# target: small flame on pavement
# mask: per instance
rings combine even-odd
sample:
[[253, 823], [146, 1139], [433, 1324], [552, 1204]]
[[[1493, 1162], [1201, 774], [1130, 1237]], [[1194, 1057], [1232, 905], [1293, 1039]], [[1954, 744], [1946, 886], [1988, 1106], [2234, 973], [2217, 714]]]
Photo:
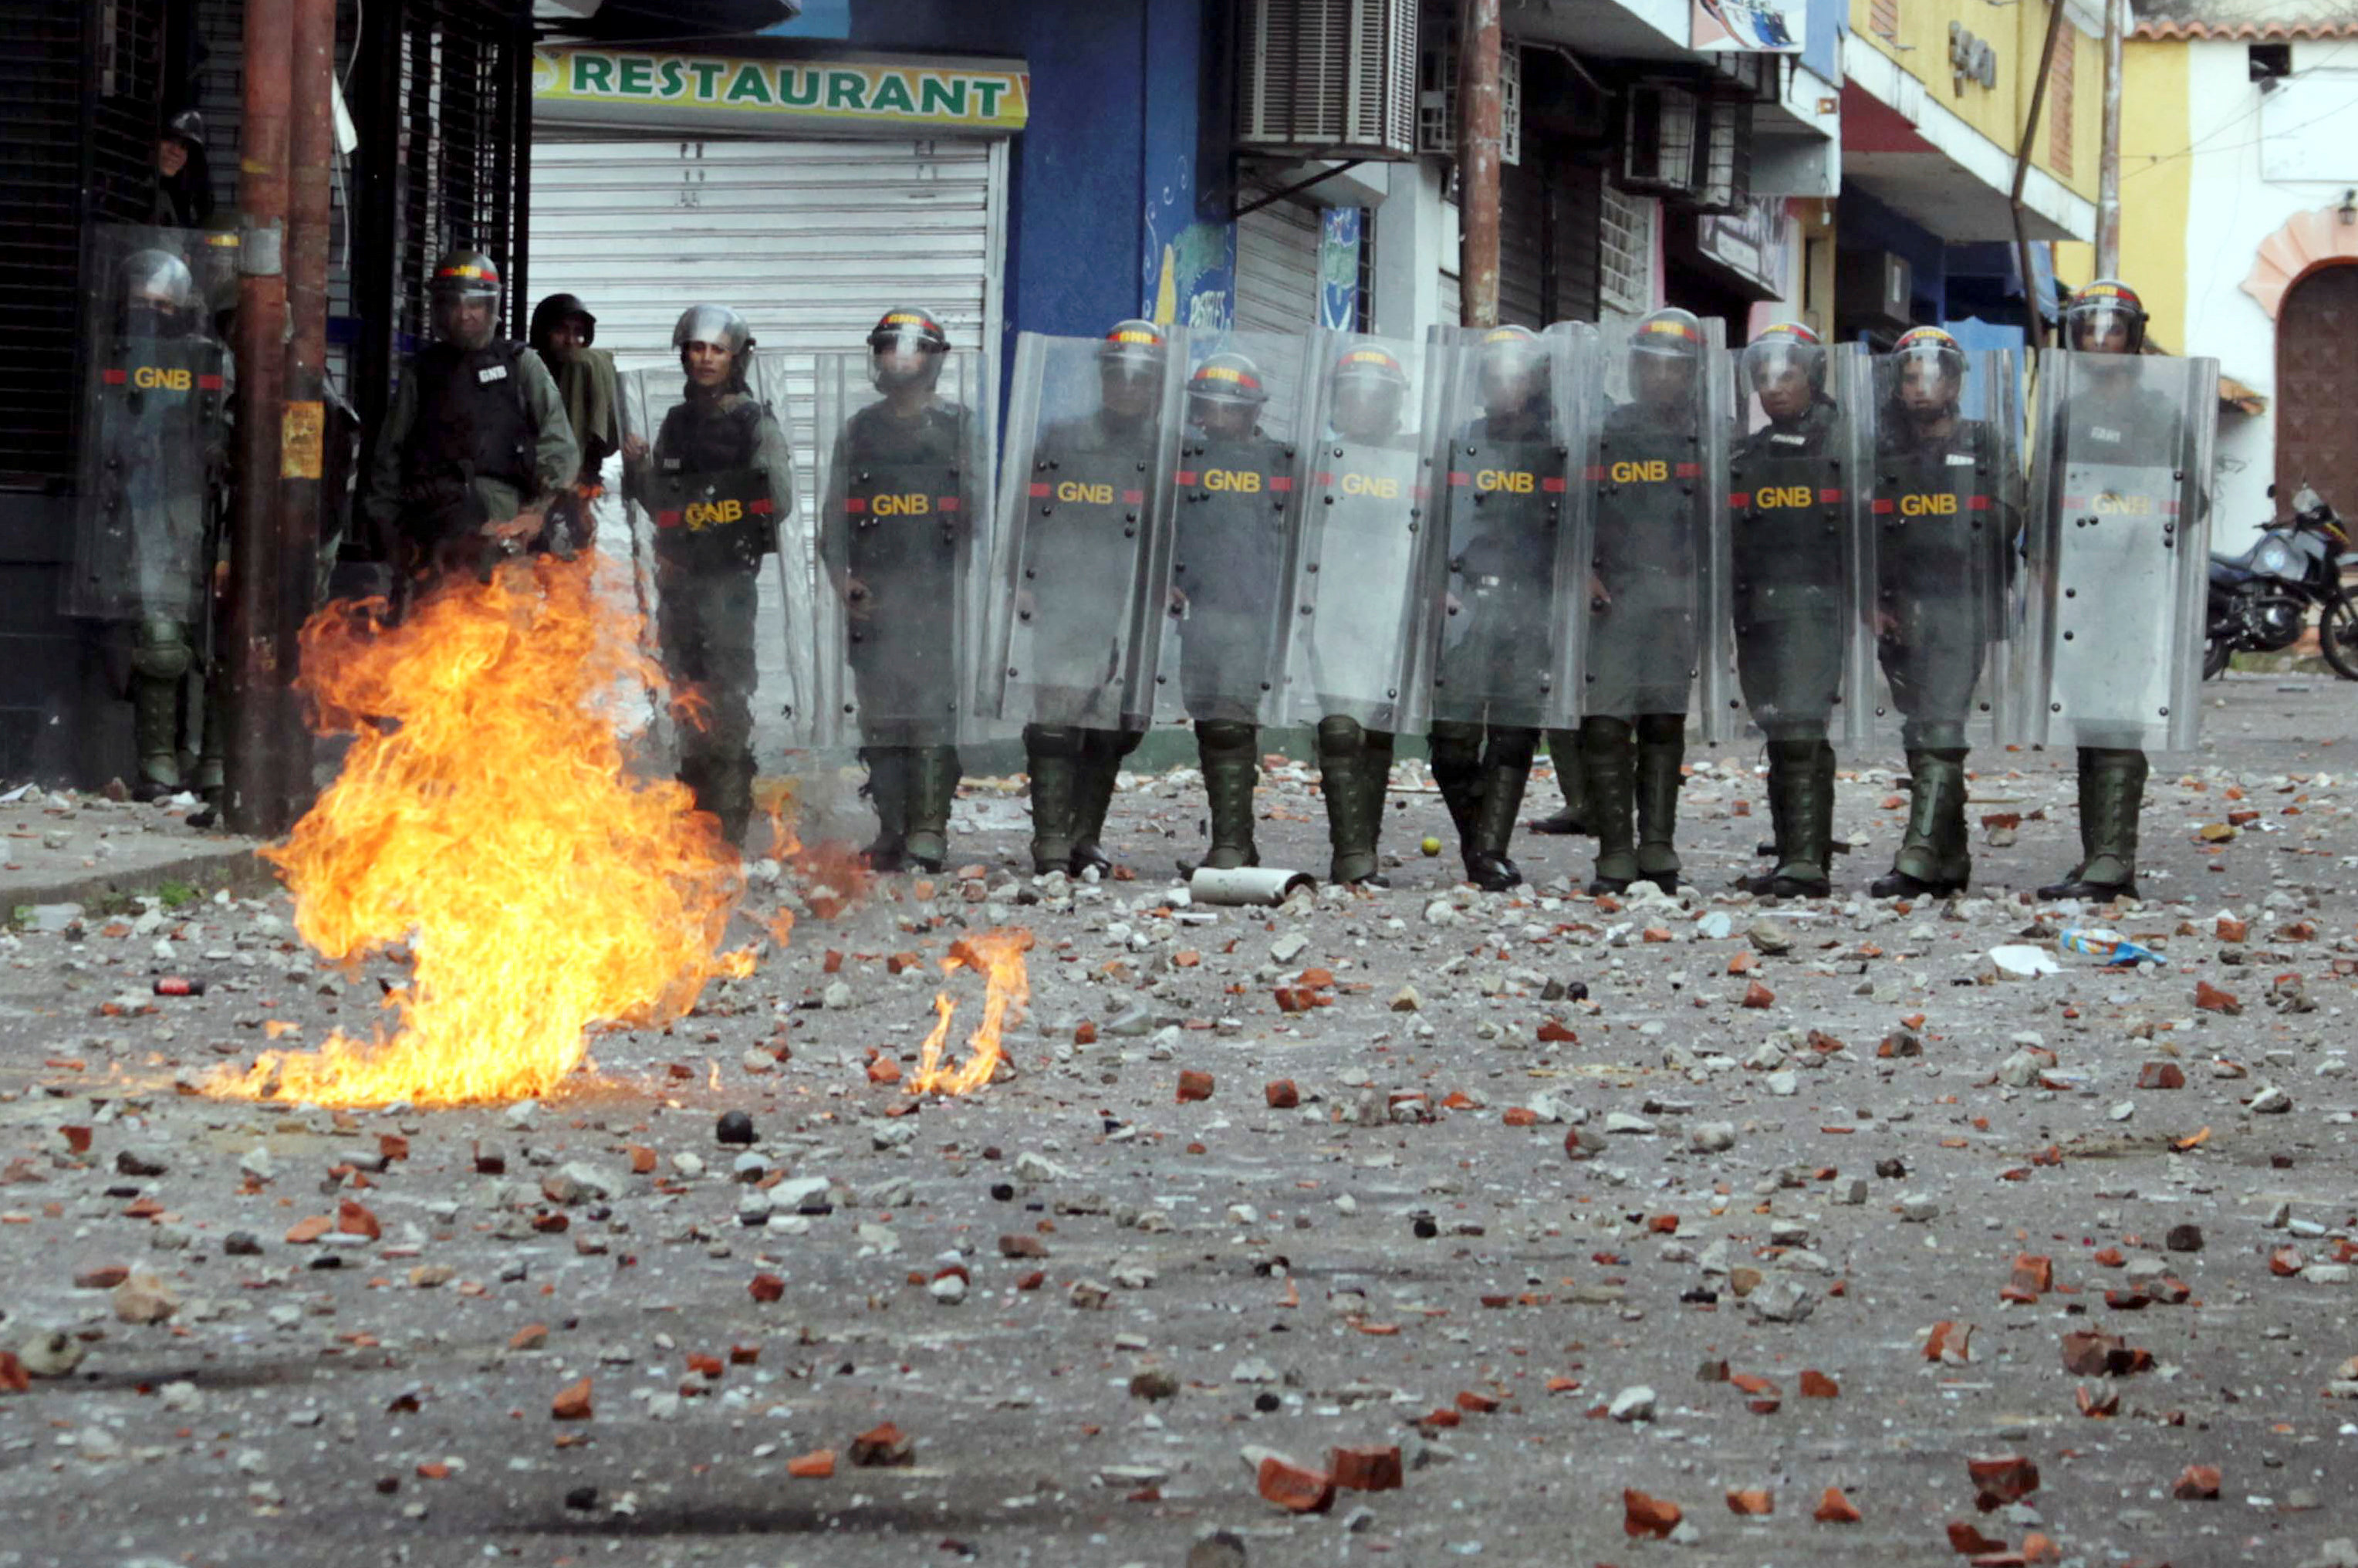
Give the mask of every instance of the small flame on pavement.
[[1005, 1055], [1001, 1035], [1011, 1012], [1020, 1017], [1029, 1000], [1028, 968], [1022, 954], [1033, 946], [1033, 933], [1019, 926], [985, 931], [955, 942], [942, 963], [946, 976], [963, 967], [982, 972], [987, 982], [983, 1018], [968, 1041], [968, 1057], [963, 1066], [951, 1070], [941, 1065], [941, 1058], [957, 1004], [946, 989], [936, 996], [936, 1023], [924, 1043], [920, 1068], [908, 1081], [909, 1092], [964, 1096], [988, 1084]]

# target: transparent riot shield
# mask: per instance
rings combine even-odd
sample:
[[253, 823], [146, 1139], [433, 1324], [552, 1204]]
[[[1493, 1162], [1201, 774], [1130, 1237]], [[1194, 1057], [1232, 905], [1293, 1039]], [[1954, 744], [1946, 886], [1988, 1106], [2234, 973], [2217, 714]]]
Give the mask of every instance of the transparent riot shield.
[[1857, 553], [1868, 501], [1865, 480], [1871, 413], [1863, 351], [1856, 345], [1769, 340], [1726, 355], [1733, 420], [1727, 460], [1725, 526], [1717, 537], [1713, 627], [1705, 644], [1733, 660], [1714, 682], [1721, 693], [1705, 730], [1713, 741], [1863, 741], [1866, 730], [1873, 641], [1857, 602]]
[[1180, 406], [1183, 427], [1175, 465], [1169, 610], [1156, 676], [1158, 719], [1281, 723], [1299, 554], [1299, 510], [1293, 503], [1303, 464], [1310, 338], [1304, 334], [1229, 333], [1191, 335], [1186, 345], [1191, 367]]
[[1560, 719], [1563, 704], [1556, 684], [1566, 666], [1570, 621], [1563, 611], [1578, 584], [1581, 545], [1573, 503], [1575, 431], [1565, 423], [1577, 403], [1562, 395], [1572, 378], [1574, 335], [1568, 329], [1538, 335], [1506, 328], [1445, 334], [1434, 490], [1444, 544], [1430, 718], [1436, 722], [1538, 728]]
[[1704, 319], [1687, 335], [1648, 329], [1647, 323], [1612, 323], [1598, 330], [1597, 409], [1589, 432], [1583, 481], [1593, 492], [1585, 648], [1578, 707], [1582, 716], [1688, 715], [1699, 726], [1723, 709], [1731, 660], [1717, 649], [1719, 627], [1729, 618], [1710, 613], [1719, 596], [1717, 539], [1723, 535], [1725, 498], [1726, 373], [1718, 319]]
[[1021, 335], [1011, 391], [1001, 479], [990, 704], [996, 716], [1015, 722], [1109, 729], [1143, 729], [1153, 712], [1156, 670], [1171, 574], [1172, 476], [1181, 435], [1180, 395], [1188, 370], [1183, 332], [1163, 327], [1152, 343], [1137, 333], [1083, 339]]
[[621, 466], [622, 527], [599, 530], [598, 555], [624, 568], [610, 579], [611, 591], [633, 597], [673, 687], [672, 712], [658, 716], [658, 731], [686, 758], [732, 754], [748, 742], [763, 752], [810, 744], [815, 726], [817, 685], [812, 669], [813, 552], [798, 514], [782, 386], [768, 361], [752, 358], [741, 390], [694, 397], [679, 370], [643, 370], [620, 376], [624, 452]]
[[1859, 569], [1860, 612], [1876, 640], [1866, 741], [1914, 752], [1990, 745], [2012, 732], [2010, 678], [2015, 647], [2006, 600], [2024, 517], [2017, 362], [2009, 351], [1966, 351], [1945, 346], [1871, 359], [1873, 427], [1869, 512]]
[[1294, 496], [1301, 541], [1286, 702], [1287, 722], [1312, 725], [1329, 716], [1352, 718], [1369, 730], [1421, 733], [1428, 723], [1445, 539], [1435, 521], [1431, 479], [1446, 349], [1428, 343], [1330, 331], [1311, 344], [1313, 377], [1304, 420], [1309, 457]]
[[189, 625], [203, 616], [226, 453], [227, 355], [215, 335], [202, 284], [211, 272], [207, 236], [200, 232], [103, 225], [88, 235], [90, 290], [85, 300], [86, 356], [74, 550], [63, 596], [66, 614], [112, 620], [157, 620]]
[[2216, 361], [2047, 351], [2040, 355], [2035, 469], [2024, 575], [2024, 737], [2036, 744], [2163, 750], [2190, 749], [2196, 739], [2208, 562], [2208, 494], [2217, 405]]
[[813, 624], [818, 694], [812, 743], [821, 747], [956, 745], [975, 739], [992, 503], [984, 369], [979, 352], [966, 349], [927, 357], [933, 379], [880, 386], [871, 357], [865, 350], [817, 356], [816, 427], [819, 434], [817, 555], [821, 579]]

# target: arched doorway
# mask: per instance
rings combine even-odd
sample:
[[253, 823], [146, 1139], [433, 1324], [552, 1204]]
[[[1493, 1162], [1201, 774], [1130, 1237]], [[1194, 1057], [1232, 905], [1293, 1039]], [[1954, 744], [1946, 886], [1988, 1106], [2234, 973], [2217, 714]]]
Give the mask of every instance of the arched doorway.
[[2289, 515], [2291, 498], [2304, 481], [2312, 486], [2344, 516], [2358, 516], [2358, 264], [2345, 261], [2319, 265], [2301, 275], [2283, 294], [2277, 322], [2276, 455], [2277, 507], [2279, 517]]

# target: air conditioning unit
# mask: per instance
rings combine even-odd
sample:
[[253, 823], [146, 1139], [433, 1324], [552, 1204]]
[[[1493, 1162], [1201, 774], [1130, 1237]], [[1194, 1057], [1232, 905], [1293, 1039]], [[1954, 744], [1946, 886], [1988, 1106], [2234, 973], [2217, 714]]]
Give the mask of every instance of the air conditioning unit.
[[[1455, 9], [1424, 11], [1418, 43], [1416, 144], [1420, 155], [1454, 157], [1456, 152], [1459, 56]], [[1502, 44], [1500, 64], [1500, 93], [1501, 161], [1520, 165], [1522, 135], [1522, 49], [1510, 41]]]
[[1839, 313], [1846, 320], [1903, 331], [1912, 325], [1912, 268], [1907, 259], [1887, 251], [1838, 250], [1836, 261], [1836, 292]]
[[1240, 152], [1303, 157], [1409, 160], [1416, 154], [1416, 0], [1241, 0], [1238, 7], [1236, 144]]

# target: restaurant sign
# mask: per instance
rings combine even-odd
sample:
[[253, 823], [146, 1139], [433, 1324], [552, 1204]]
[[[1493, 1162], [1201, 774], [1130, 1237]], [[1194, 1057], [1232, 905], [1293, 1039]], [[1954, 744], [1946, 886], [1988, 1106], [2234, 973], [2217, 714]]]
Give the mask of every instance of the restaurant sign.
[[955, 130], [1011, 135], [1024, 127], [1028, 107], [1028, 74], [1020, 62], [961, 62], [727, 58], [586, 48], [537, 49], [534, 75], [535, 114], [545, 119], [716, 128], [791, 124], [797, 128], [916, 132]]

